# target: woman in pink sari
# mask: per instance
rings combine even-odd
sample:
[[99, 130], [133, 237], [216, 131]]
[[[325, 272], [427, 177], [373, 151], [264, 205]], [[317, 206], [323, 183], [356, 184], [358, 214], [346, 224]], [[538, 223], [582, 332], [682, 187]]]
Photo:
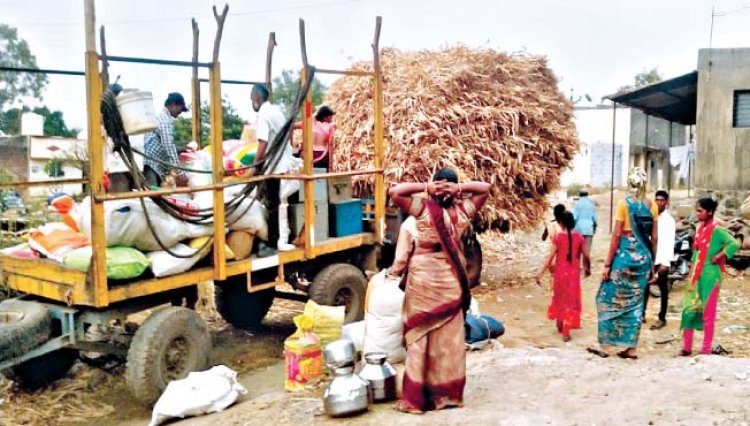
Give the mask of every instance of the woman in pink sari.
[[[413, 238], [408, 262], [396, 262], [393, 266], [407, 271], [390, 269], [394, 274], [407, 273], [403, 314], [407, 355], [402, 398], [396, 406], [401, 412], [419, 413], [430, 410], [462, 406], [465, 381], [464, 314], [469, 307], [470, 295], [461, 237], [471, 226], [471, 218], [485, 203], [489, 194], [490, 184], [479, 182], [470, 182], [459, 185], [457, 173], [451, 169], [445, 168], [438, 171], [430, 183], [404, 183], [395, 186], [388, 192], [395, 204], [415, 218], [417, 231]], [[425, 191], [429, 194], [427, 199], [412, 197]]]

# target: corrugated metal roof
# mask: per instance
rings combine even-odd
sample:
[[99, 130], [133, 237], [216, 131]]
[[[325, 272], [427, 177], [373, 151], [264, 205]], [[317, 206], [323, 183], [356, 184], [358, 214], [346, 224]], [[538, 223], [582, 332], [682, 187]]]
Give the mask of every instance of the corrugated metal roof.
[[646, 114], [662, 118], [669, 121], [687, 125], [696, 124], [697, 89], [698, 70], [684, 75], [635, 89], [617, 93], [604, 97], [617, 103], [644, 111]]

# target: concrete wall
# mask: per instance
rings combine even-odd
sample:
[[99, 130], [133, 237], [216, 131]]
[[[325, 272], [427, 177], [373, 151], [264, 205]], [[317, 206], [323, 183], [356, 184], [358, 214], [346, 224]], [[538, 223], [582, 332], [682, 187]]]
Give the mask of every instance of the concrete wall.
[[653, 149], [665, 150], [671, 146], [681, 146], [687, 144], [687, 126], [676, 123], [672, 123], [672, 136], [671, 145], [669, 136], [670, 130], [670, 125], [669, 121], [653, 116], [648, 116], [642, 111], [635, 109], [631, 109], [630, 144], [633, 149], [637, 148], [646, 147]]
[[[567, 186], [574, 183], [583, 184], [600, 185], [604, 182], [609, 183], [611, 170], [606, 173], [606, 180], [602, 181], [600, 177], [592, 177], [593, 163], [592, 155], [601, 156], [600, 148], [593, 148], [598, 145], [607, 145], [611, 147], [606, 151], [611, 155], [611, 149], [613, 129], [613, 112], [611, 106], [599, 106], [595, 107], [576, 107], [574, 119], [581, 144], [581, 149], [574, 159], [570, 170], [565, 171], [561, 177], [561, 186]], [[630, 108], [618, 108], [616, 113], [615, 144], [621, 148], [615, 150], [626, 158], [629, 151], [630, 127]], [[624, 182], [628, 171], [616, 163], [616, 175], [620, 175], [614, 182]], [[607, 157], [607, 168], [611, 163], [611, 157]]]
[[750, 188], [750, 128], [732, 128], [734, 90], [750, 90], [750, 48], [738, 49], [700, 49], [698, 57], [698, 77], [695, 174], [697, 188], [716, 190], [738, 190]]
[[[612, 180], [612, 144], [599, 143], [591, 146], [590, 184], [594, 187], [610, 187]], [[623, 170], [623, 157], [622, 153], [623, 149], [623, 145], [615, 145], [614, 166], [615, 171], [614, 178], [614, 182], [615, 186], [622, 186], [624, 181], [621, 171]]]

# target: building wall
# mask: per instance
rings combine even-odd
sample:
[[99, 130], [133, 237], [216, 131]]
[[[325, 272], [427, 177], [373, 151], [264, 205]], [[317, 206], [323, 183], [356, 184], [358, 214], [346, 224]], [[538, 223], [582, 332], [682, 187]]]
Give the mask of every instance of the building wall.
[[[611, 167], [611, 149], [613, 133], [613, 106], [598, 106], [596, 107], [576, 107], [574, 118], [581, 146], [580, 150], [572, 162], [571, 169], [564, 172], [561, 178], [561, 185], [566, 186], [576, 183], [597, 186], [608, 186], [611, 179], [611, 168], [607, 171], [605, 180], [599, 175], [592, 175], [592, 173], [599, 173], [598, 168], [601, 164], [594, 164], [594, 157], [598, 161], [606, 156], [606, 167]], [[630, 109], [618, 107], [616, 111], [615, 136], [615, 144], [620, 147], [616, 151], [623, 158], [627, 158], [629, 151], [630, 129]], [[627, 170], [622, 166], [623, 162], [615, 160], [616, 173], [615, 185], [626, 180]], [[609, 157], [601, 153], [602, 145], [608, 145]]]
[[639, 166], [645, 169], [649, 177], [648, 186], [650, 190], [675, 188], [680, 187], [679, 168], [673, 168], [670, 163], [669, 148], [686, 145], [689, 138], [689, 126], [685, 126], [678, 123], [672, 123], [668, 121], [654, 116], [650, 116], [639, 110], [631, 109], [631, 125], [630, 142], [631, 150], [629, 162], [629, 167]]
[[695, 174], [696, 188], [715, 190], [738, 190], [750, 188], [750, 128], [732, 128], [734, 90], [750, 90], [750, 47], [738, 49], [700, 49], [698, 57], [698, 77]]
[[[612, 144], [598, 143], [591, 146], [590, 185], [594, 187], [610, 187], [612, 180]], [[614, 186], [622, 186], [624, 181], [621, 171], [623, 170], [623, 145], [615, 145], [614, 162]]]

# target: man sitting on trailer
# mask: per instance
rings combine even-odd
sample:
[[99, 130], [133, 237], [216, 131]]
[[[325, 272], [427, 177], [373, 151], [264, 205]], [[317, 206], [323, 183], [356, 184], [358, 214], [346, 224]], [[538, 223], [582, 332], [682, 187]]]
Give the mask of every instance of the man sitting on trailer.
[[[275, 242], [279, 251], [288, 251], [294, 249], [294, 245], [289, 244], [290, 229], [288, 219], [288, 197], [299, 189], [299, 182], [295, 180], [282, 180], [273, 179], [265, 181], [263, 190], [264, 200], [269, 213], [278, 210], [278, 223], [273, 220], [272, 214], [269, 215], [269, 241], [272, 246]], [[270, 144], [277, 140], [277, 136], [284, 126], [287, 120], [278, 106], [269, 103], [269, 91], [263, 84], [256, 84], [251, 91], [251, 98], [253, 110], [257, 112], [256, 135], [258, 142], [258, 149], [254, 159], [256, 163], [262, 161], [265, 157]], [[283, 147], [278, 162], [272, 166], [264, 166], [265, 174], [277, 174], [296, 173], [301, 165], [300, 160], [293, 157], [292, 148], [289, 141], [283, 141]], [[259, 256], [265, 256], [273, 253], [273, 249], [262, 244], [259, 251]], [[258, 173], [254, 169], [251, 174]], [[275, 161], [269, 157], [269, 161]]]
[[[174, 139], [175, 132], [173, 120], [183, 112], [188, 112], [184, 98], [180, 93], [174, 92], [169, 94], [164, 104], [164, 108], [158, 116], [158, 128], [151, 132], [146, 133], [144, 137], [144, 145], [146, 157], [144, 161], [144, 175], [149, 186], [161, 186], [163, 179], [174, 169], [169, 165], [180, 165]], [[177, 176], [185, 176], [180, 171]]]

